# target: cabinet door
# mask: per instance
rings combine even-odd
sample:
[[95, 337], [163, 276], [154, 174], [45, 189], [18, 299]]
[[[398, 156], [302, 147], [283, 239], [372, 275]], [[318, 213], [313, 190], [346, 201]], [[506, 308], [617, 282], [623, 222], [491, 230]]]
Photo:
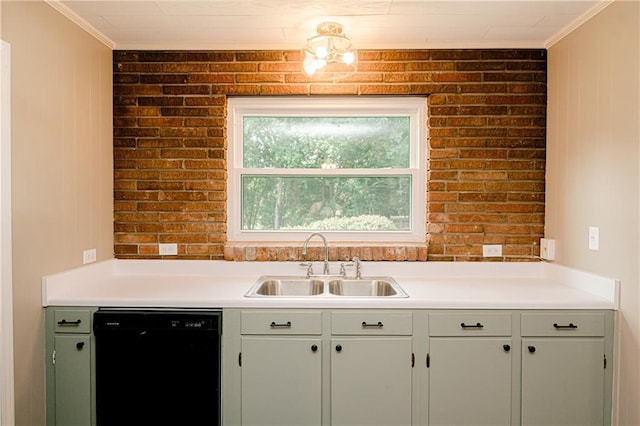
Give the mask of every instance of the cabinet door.
[[522, 425], [573, 425], [577, 426], [604, 425], [604, 342], [602, 338], [528, 338], [522, 340]]
[[91, 425], [91, 360], [90, 339], [89, 335], [69, 335], [59, 334], [54, 337], [55, 343], [55, 410], [56, 426], [84, 426]]
[[430, 339], [429, 425], [511, 425], [512, 391], [512, 362], [510, 338], [434, 338]]
[[319, 425], [321, 421], [321, 377], [322, 373], [321, 350], [321, 341], [317, 338], [242, 337], [241, 396], [242, 425], [277, 426], [289, 426]]
[[412, 371], [411, 363], [412, 347], [410, 337], [348, 338], [332, 338], [331, 359], [331, 425], [336, 426], [345, 425], [390, 426], [410, 425], [412, 416], [411, 396], [412, 386], [411, 375]]

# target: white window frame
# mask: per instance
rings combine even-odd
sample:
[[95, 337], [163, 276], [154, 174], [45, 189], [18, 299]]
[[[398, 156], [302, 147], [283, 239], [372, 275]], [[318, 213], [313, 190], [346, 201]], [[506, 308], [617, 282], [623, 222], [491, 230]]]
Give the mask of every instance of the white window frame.
[[[228, 99], [227, 122], [228, 148], [228, 178], [227, 217], [228, 241], [298, 241], [305, 238], [311, 231], [306, 230], [294, 231], [287, 230], [259, 231], [241, 229], [241, 182], [243, 174], [275, 174], [282, 175], [285, 169], [246, 169], [242, 167], [243, 155], [243, 116], [261, 115], [306, 116], [312, 115], [343, 116], [381, 115], [386, 116], [401, 115], [410, 117], [410, 166], [405, 169], [349, 169], [349, 175], [411, 175], [412, 182], [411, 199], [412, 204], [411, 217], [411, 229], [407, 231], [321, 231], [331, 242], [424, 242], [426, 225], [426, 147], [427, 143], [426, 124], [426, 97], [420, 97], [287, 97], [261, 97], [236, 97]], [[319, 174], [319, 169], [292, 169], [292, 174], [304, 174], [315, 175]], [[342, 169], [322, 169], [320, 174], [341, 176], [346, 175]]]

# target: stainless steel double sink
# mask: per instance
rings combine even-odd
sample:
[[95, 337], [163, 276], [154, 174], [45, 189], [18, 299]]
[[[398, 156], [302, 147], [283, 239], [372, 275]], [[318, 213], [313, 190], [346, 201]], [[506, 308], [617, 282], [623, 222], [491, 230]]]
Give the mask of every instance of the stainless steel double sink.
[[409, 297], [406, 293], [392, 277], [377, 277], [349, 278], [338, 276], [313, 276], [308, 278], [293, 276], [261, 276], [245, 295], [247, 297], [367, 297]]

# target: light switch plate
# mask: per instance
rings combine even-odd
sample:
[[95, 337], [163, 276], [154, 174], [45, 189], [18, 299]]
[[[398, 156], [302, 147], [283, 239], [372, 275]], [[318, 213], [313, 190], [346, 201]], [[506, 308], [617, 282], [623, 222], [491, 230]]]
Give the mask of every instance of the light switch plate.
[[591, 226], [589, 227], [588, 242], [588, 246], [590, 250], [595, 250], [595, 251], [599, 250], [599, 227], [595, 227]]

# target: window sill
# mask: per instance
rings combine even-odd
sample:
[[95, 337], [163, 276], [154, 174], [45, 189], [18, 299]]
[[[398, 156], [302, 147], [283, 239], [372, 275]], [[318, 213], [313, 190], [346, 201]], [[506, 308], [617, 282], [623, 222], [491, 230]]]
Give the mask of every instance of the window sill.
[[[239, 242], [232, 242], [225, 243], [224, 254], [224, 259], [228, 261], [300, 261], [309, 260], [318, 261], [324, 259], [324, 248], [316, 243], [309, 245], [307, 260], [302, 253], [302, 241], [254, 242], [243, 241]], [[348, 261], [358, 256], [362, 261], [427, 261], [427, 243], [412, 243], [338, 242], [329, 244], [329, 261]]]

